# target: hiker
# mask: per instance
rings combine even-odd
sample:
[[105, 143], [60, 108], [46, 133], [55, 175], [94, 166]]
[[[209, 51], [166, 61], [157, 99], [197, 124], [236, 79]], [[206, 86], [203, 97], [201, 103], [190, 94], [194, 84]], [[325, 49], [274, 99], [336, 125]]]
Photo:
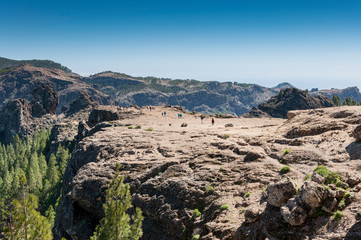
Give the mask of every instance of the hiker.
[[166, 112], [164, 110], [164, 118], [166, 116]]
[[202, 114], [200, 118], [201, 118], [201, 124], [203, 124], [204, 116]]
[[212, 123], [213, 126], [215, 121], [213, 117], [211, 121]]

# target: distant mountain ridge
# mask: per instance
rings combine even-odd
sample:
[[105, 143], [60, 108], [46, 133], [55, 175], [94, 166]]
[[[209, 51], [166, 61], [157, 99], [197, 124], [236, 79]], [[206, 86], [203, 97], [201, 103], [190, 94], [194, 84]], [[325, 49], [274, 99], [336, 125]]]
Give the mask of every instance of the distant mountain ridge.
[[[29, 64], [36, 67], [51, 68], [58, 69], [68, 73], [72, 72], [70, 69], [60, 64], [50, 60], [39, 60], [35, 59], [31, 60], [16, 60], [0, 57], [0, 69], [12, 68], [25, 64]], [[0, 73], [1, 75], [1, 70]]]
[[[100, 104], [114, 103], [121, 106], [128, 106], [134, 104], [139, 106], [156, 105], [178, 105], [183, 107], [187, 110], [211, 114], [221, 113], [239, 115], [247, 113], [254, 107], [265, 102], [279, 93], [281, 89], [294, 87], [285, 81], [272, 88], [247, 83], [229, 82], [187, 80], [151, 77], [135, 77], [122, 73], [107, 71], [84, 77], [71, 72], [68, 68], [49, 60], [13, 60], [5, 58], [0, 58], [0, 108], [9, 100], [17, 98], [29, 99], [31, 91], [40, 81], [52, 85], [56, 91], [60, 91], [60, 102], [57, 113], [63, 105], [67, 106], [82, 92], [89, 94], [94, 100]], [[343, 101], [347, 96], [359, 102], [361, 101], [361, 95], [357, 86], [344, 89], [323, 90], [313, 89], [309, 92], [311, 96], [322, 95], [332, 98], [333, 94], [340, 96]]]
[[[269, 88], [253, 84], [230, 82], [186, 80], [150, 77], [133, 77], [125, 74], [108, 71], [83, 78], [83, 81], [93, 86], [93, 87], [114, 98], [118, 104], [126, 106], [127, 105], [135, 104], [139, 106], [152, 105], [179, 105], [190, 111], [196, 111], [210, 114], [215, 113], [227, 113], [239, 115], [246, 113], [254, 106], [266, 101], [271, 97], [278, 94], [280, 85], [273, 88]], [[286, 86], [292, 86], [287, 83], [282, 83]]]

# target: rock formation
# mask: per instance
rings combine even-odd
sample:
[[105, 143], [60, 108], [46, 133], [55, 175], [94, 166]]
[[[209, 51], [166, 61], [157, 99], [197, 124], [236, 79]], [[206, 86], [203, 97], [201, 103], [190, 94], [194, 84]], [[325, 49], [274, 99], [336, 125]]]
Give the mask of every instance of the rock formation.
[[291, 110], [315, 109], [318, 108], [331, 107], [335, 106], [332, 101], [328, 98], [322, 95], [318, 95], [313, 97], [306, 92], [295, 88], [288, 88], [280, 91], [278, 95], [273, 97], [266, 102], [261, 104], [256, 108], [254, 108], [245, 116], [250, 117], [261, 117], [269, 115], [273, 117], [282, 118], [287, 118], [287, 113]]
[[93, 100], [91, 96], [85, 93], [80, 93], [79, 97], [72, 102], [69, 107], [69, 109], [67, 112], [68, 115], [70, 115], [80, 111], [86, 108], [93, 109], [91, 108], [95, 107], [99, 105]]
[[46, 114], [56, 114], [56, 110], [59, 102], [59, 98], [58, 93], [54, 91], [52, 87], [48, 85], [41, 84], [39, 85], [33, 89], [32, 94], [32, 98], [31, 102], [32, 108], [32, 115], [35, 117], [40, 117]]

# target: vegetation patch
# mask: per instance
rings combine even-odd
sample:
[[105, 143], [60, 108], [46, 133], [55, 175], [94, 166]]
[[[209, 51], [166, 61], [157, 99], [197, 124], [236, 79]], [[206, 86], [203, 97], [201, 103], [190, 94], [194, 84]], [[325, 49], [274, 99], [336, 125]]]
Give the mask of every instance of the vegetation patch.
[[224, 204], [220, 207], [220, 211], [224, 211], [229, 209], [229, 208], [228, 204]]
[[338, 210], [338, 211], [335, 212], [333, 216], [333, 217], [335, 220], [339, 220], [343, 217], [343, 213], [342, 212]]
[[281, 175], [282, 174], [286, 174], [286, 173], [290, 172], [291, 169], [290, 166], [286, 165], [287, 166], [283, 166], [280, 170]]
[[147, 131], [153, 131], [153, 129], [154, 128], [150, 127], [145, 130]]

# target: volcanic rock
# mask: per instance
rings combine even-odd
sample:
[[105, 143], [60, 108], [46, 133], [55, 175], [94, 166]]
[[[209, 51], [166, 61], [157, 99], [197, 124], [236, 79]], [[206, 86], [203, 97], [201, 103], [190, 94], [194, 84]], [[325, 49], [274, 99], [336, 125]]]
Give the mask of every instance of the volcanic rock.
[[32, 108], [32, 115], [35, 117], [40, 117], [46, 114], [55, 114], [59, 101], [59, 97], [58, 93], [49, 85], [41, 84], [39, 85], [33, 89], [32, 94], [32, 98], [31, 102]]

